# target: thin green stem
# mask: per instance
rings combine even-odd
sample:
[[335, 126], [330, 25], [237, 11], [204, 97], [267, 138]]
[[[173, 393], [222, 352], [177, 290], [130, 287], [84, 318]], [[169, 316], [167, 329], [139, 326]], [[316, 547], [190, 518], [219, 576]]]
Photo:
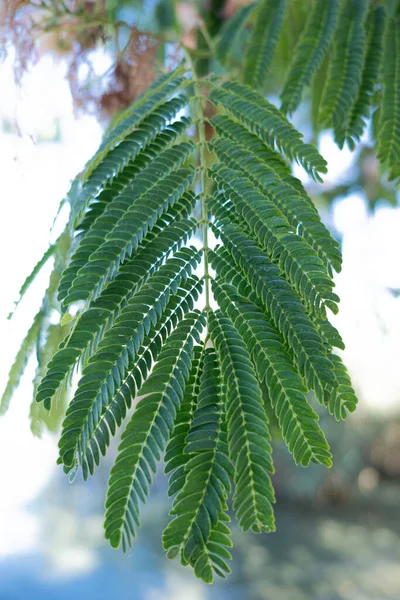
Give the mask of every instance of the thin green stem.
[[212, 39], [204, 21], [200, 21], [200, 30], [210, 50], [212, 55], [215, 55], [215, 52], [214, 43]]
[[202, 104], [202, 96], [200, 86], [200, 81], [197, 75], [193, 61], [189, 51], [185, 49], [186, 56], [191, 68], [194, 91], [193, 105], [198, 134], [199, 142], [200, 176], [201, 192], [200, 191], [201, 217], [199, 223], [202, 229], [203, 245], [204, 274], [205, 288], [205, 309], [210, 309], [210, 281], [208, 252], [209, 248], [208, 241], [208, 219], [207, 196], [207, 167], [206, 148], [207, 144], [205, 130], [205, 119]]

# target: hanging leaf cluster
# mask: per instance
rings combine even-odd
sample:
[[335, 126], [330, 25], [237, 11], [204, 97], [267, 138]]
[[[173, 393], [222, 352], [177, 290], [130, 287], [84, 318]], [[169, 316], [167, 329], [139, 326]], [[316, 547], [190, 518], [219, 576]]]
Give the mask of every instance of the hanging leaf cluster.
[[[285, 0], [264, 0], [245, 7], [228, 20], [213, 42], [221, 65], [229, 65], [233, 44], [244, 42], [243, 78], [215, 75], [198, 78], [195, 53], [187, 50], [188, 61], [159, 77], [136, 102], [116, 119], [97, 152], [74, 183], [69, 197], [70, 217], [66, 231], [45, 254], [21, 289], [22, 295], [45, 263], [54, 257], [55, 267], [48, 291], [18, 354], [1, 405], [5, 410], [33, 349], [39, 347], [34, 409], [53, 412], [71, 388], [75, 391], [63, 418], [58, 461], [72, 480], [79, 470], [85, 479], [93, 474], [116, 436], [120, 437], [117, 457], [111, 469], [106, 499], [105, 536], [113, 547], [130, 548], [139, 530], [141, 506], [146, 502], [154, 476], [163, 460], [171, 503], [170, 520], [161, 537], [169, 558], [177, 557], [207, 583], [230, 572], [230, 520], [233, 514], [242, 529], [257, 533], [274, 531], [273, 462], [268, 414], [274, 413], [281, 434], [295, 462], [305, 467], [311, 462], [329, 467], [333, 460], [314, 405], [315, 401], [339, 421], [355, 410], [357, 400], [337, 349], [345, 348], [328, 315], [337, 313], [339, 299], [334, 290], [334, 273], [341, 270], [341, 250], [322, 222], [302, 183], [292, 175], [291, 164], [296, 162], [314, 182], [321, 182], [327, 169], [325, 160], [288, 120], [324, 59], [329, 63], [320, 106], [320, 123], [333, 129], [338, 145], [355, 146], [373, 109], [378, 156], [392, 178], [398, 175], [400, 93], [397, 4], [356, 0], [311, 2], [303, 31], [296, 44], [281, 95], [280, 109], [267, 100], [263, 93], [276, 48], [288, 17]], [[53, 309], [62, 313], [61, 324], [52, 325], [48, 316]]]
[[[373, 136], [376, 140], [377, 156], [389, 179], [397, 179], [399, 175], [400, 145], [399, 117], [400, 95], [400, 52], [399, 47], [400, 8], [396, 0], [373, 1], [369, 0], [310, 0], [304, 3], [307, 16], [299, 38], [295, 41], [280, 93], [281, 111], [291, 116], [298, 107], [307, 88], [319, 85], [318, 78], [323, 78], [322, 96], [317, 95], [318, 105], [314, 108], [320, 128], [333, 128], [335, 140], [341, 149], [346, 143], [352, 151], [365, 131], [369, 118], [373, 116]], [[293, 23], [291, 14], [296, 8], [291, 0], [261, 0], [241, 8], [222, 28], [216, 46], [219, 59], [224, 65], [228, 64], [238, 46], [244, 46], [242, 73], [243, 80], [260, 91], [267, 91], [274, 56], [279, 55], [279, 43], [292, 35]]]

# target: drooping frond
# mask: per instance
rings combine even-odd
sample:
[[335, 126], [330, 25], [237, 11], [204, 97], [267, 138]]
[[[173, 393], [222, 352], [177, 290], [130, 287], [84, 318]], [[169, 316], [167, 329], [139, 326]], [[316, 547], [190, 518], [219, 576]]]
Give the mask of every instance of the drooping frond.
[[185, 383], [189, 377], [192, 363], [194, 342], [199, 343], [199, 335], [205, 323], [205, 315], [198, 312], [188, 314], [180, 323], [167, 341], [152, 373], [139, 392], [142, 397], [123, 434], [117, 458], [111, 471], [106, 503], [105, 534], [113, 547], [118, 547], [121, 542], [124, 548], [130, 547], [139, 525], [139, 502], [145, 502], [148, 495], [148, 487], [151, 483], [152, 476], [169, 440], [184, 393]]
[[217, 302], [232, 321], [245, 342], [252, 357], [260, 381], [265, 381], [270, 401], [278, 420], [282, 434], [296, 463], [307, 466], [310, 461], [331, 466], [332, 462], [329, 447], [321, 430], [318, 425], [318, 416], [310, 406], [305, 395], [307, 391], [292, 361], [280, 335], [261, 308], [235, 292], [235, 288], [227, 284], [220, 285], [214, 282], [213, 287]]
[[[50, 324], [40, 337], [44, 336], [44, 340], [40, 339], [40, 343], [36, 347], [36, 351], [37, 365], [33, 382], [33, 399], [30, 406], [30, 418], [31, 430], [35, 436], [40, 437], [45, 427], [48, 431], [58, 431], [60, 425], [65, 414], [69, 397], [69, 390], [65, 387], [59, 392], [49, 411], [43, 404], [36, 401], [38, 387], [46, 373], [50, 361], [57, 351], [65, 336], [67, 327], [64, 327], [59, 324]], [[43, 330], [43, 322], [41, 326]]]
[[398, 15], [388, 18], [384, 36], [382, 65], [383, 85], [383, 96], [380, 108], [380, 114], [377, 139], [377, 156], [385, 168], [389, 170], [389, 177], [394, 178], [398, 176], [400, 155], [400, 36], [400, 16]]
[[209, 315], [209, 331], [221, 364], [223, 381], [226, 387], [226, 417], [228, 437], [229, 455], [235, 465], [234, 474], [235, 490], [233, 496], [233, 507], [242, 530], [250, 529], [256, 533], [275, 530], [275, 525], [272, 504], [275, 500], [273, 489], [268, 473], [274, 471], [271, 455], [267, 418], [262, 401], [261, 391], [256, 378], [253, 365], [245, 343], [229, 319], [219, 310]]
[[165, 151], [136, 178], [134, 190], [126, 192], [116, 198], [96, 221], [83, 238], [72, 258], [70, 265], [60, 284], [60, 297], [66, 306], [77, 301], [89, 301], [99, 295], [103, 287], [117, 271], [122, 262], [132, 255], [163, 213], [173, 210], [174, 204], [181, 198], [192, 182], [194, 176], [193, 169], [180, 167], [192, 151], [192, 144], [183, 143]]
[[240, 42], [241, 35], [245, 27], [256, 10], [257, 4], [254, 2], [241, 7], [237, 11], [233, 17], [225, 22], [220, 31], [215, 49], [218, 58], [222, 64], [225, 64], [228, 60], [232, 52]]
[[260, 94], [248, 86], [232, 82], [227, 82], [219, 87], [214, 87], [211, 92], [210, 98], [215, 104], [223, 106], [226, 111], [263, 141], [272, 149], [276, 149], [284, 154], [290, 160], [294, 160], [303, 167], [310, 176], [317, 181], [321, 181], [319, 173], [326, 173], [326, 162], [319, 154], [315, 147], [302, 141], [302, 135], [290, 124], [279, 110], [270, 103]]
[[[176, 71], [166, 74], [155, 81], [145, 93], [129, 108], [121, 115], [119, 116], [112, 129], [106, 135], [97, 152], [86, 166], [82, 178], [83, 188], [72, 208], [72, 223], [78, 224], [89, 200], [93, 196], [89, 195], [85, 185], [87, 183], [91, 189], [90, 178], [107, 157], [107, 155], [137, 129], [142, 122], [161, 106], [167, 102], [172, 93], [176, 91], [182, 84], [184, 80], [181, 76], [185, 68], [179, 67]], [[140, 145], [143, 132], [139, 129], [138, 142]], [[135, 151], [136, 146], [133, 142], [131, 146], [131, 150]], [[130, 139], [131, 143], [134, 137], [133, 135]], [[110, 177], [106, 176], [104, 182]], [[107, 175], [112, 174], [107, 170]], [[165, 116], [168, 118], [168, 111]]]
[[332, 292], [333, 282], [327, 274], [324, 265], [315, 252], [301, 236], [297, 236], [281, 211], [253, 186], [250, 180], [243, 178], [237, 172], [220, 165], [212, 172], [217, 183], [231, 199], [240, 218], [243, 218], [260, 245], [277, 264], [284, 275], [292, 284], [308, 305], [310, 310], [321, 316], [325, 316], [325, 305], [337, 312], [336, 302], [339, 298]]
[[244, 82], [256, 89], [264, 90], [269, 70], [277, 43], [284, 16], [286, 4], [286, 0], [260, 0], [254, 14], [254, 22], [252, 34], [248, 42], [244, 63]]
[[[196, 565], [200, 560], [202, 577], [212, 581], [212, 565], [208, 569], [211, 537], [227, 508], [226, 501], [231, 488], [230, 477], [233, 471], [228, 455], [228, 450], [225, 417], [225, 407], [220, 366], [214, 348], [208, 348], [205, 353], [198, 395], [198, 402], [185, 439], [184, 453], [189, 456], [185, 466], [186, 479], [183, 486], [177, 495], [172, 506], [171, 515], [175, 517], [169, 524], [163, 534], [163, 544], [170, 557], [180, 556], [183, 564], [192, 564], [196, 570]], [[214, 552], [220, 554], [218, 568], [230, 572], [224, 560], [227, 550], [214, 543]], [[203, 559], [206, 553], [207, 560]]]
[[158, 270], [167, 257], [188, 241], [196, 228], [195, 220], [185, 218], [186, 213], [193, 207], [193, 198], [186, 197], [181, 203], [183, 219], [179, 220], [178, 206], [176, 206], [176, 223], [172, 215], [166, 214], [138, 250], [132, 259], [122, 266], [118, 275], [105, 289], [98, 299], [93, 302], [88, 310], [81, 315], [66, 343], [54, 357], [49, 365], [48, 371], [38, 389], [37, 400], [49, 405], [52, 398], [69, 375], [77, 362], [92, 354], [107, 330], [114, 322], [120, 311], [134, 294], [138, 292], [151, 274]]
[[89, 230], [95, 220], [103, 213], [110, 202], [128, 188], [132, 186], [136, 176], [152, 161], [159, 156], [161, 152], [177, 142], [190, 124], [190, 119], [181, 116], [180, 120], [175, 121], [167, 126], [158, 134], [150, 144], [144, 146], [141, 152], [136, 155], [118, 174], [109, 179], [104, 188], [100, 187], [101, 191], [94, 196], [82, 219], [77, 226], [79, 230], [84, 232]]
[[385, 23], [385, 10], [383, 6], [375, 6], [371, 5], [366, 26], [366, 43], [364, 63], [361, 82], [357, 98], [353, 106], [350, 119], [342, 128], [338, 125], [335, 131], [336, 141], [341, 149], [346, 142], [351, 150], [355, 150], [355, 143], [361, 139], [366, 123], [366, 121], [370, 114], [370, 106], [378, 78], [382, 54], [382, 46]]
[[[207, 583], [229, 572], [230, 549], [229, 504], [231, 498], [240, 527], [258, 532], [274, 530], [271, 444], [267, 415], [272, 410], [284, 440], [296, 463], [331, 465], [330, 449], [306, 394], [313, 390], [320, 404], [339, 420], [354, 410], [357, 401], [346, 370], [333, 348], [344, 348], [340, 335], [328, 320], [329, 311], [337, 312], [338, 298], [334, 292], [333, 272], [341, 269], [340, 245], [330, 236], [303, 184], [292, 175], [290, 162], [297, 162], [317, 182], [326, 170], [326, 162], [284, 115], [257, 90], [219, 75], [199, 78], [196, 63], [207, 64], [216, 44], [203, 27], [200, 36], [207, 47], [200, 52], [185, 48], [189, 64], [159, 78], [115, 123], [66, 198], [72, 210], [67, 228], [54, 247], [55, 266], [40, 310], [18, 356], [3, 402], [5, 407], [37, 339], [38, 365], [34, 382], [36, 401], [31, 411], [33, 426], [39, 431], [44, 411], [49, 409], [47, 425], [52, 429], [72, 392], [62, 425], [58, 461], [72, 480], [80, 470], [84, 479], [93, 474], [115, 437], [121, 433], [118, 456], [111, 470], [106, 505], [105, 534], [112, 546], [130, 547], [140, 524], [140, 505], [146, 501], [157, 465], [164, 453], [165, 471], [169, 476], [168, 495], [174, 497], [170, 522], [162, 537], [169, 557], [177, 556]], [[239, 74], [243, 57], [231, 54], [232, 44], [250, 39], [247, 57], [256, 57], [244, 78], [262, 88], [287, 4], [282, 0], [263, 0], [243, 8], [222, 30], [216, 46], [220, 54], [218, 72], [228, 63]], [[307, 61], [294, 56], [286, 90], [290, 90], [290, 106], [295, 106], [326, 51], [334, 25], [337, 2], [322, 9], [319, 24], [315, 2], [296, 52], [310, 54]], [[357, 101], [346, 96], [346, 136], [357, 138], [358, 119], [373, 102], [379, 59], [373, 56], [382, 23], [370, 18]], [[358, 64], [348, 52], [364, 39], [362, 1], [354, 0], [345, 40], [344, 86]], [[209, 100], [216, 110], [210, 115], [202, 105]], [[384, 91], [388, 105], [391, 90]]]
[[338, 273], [341, 269], [341, 256], [339, 244], [334, 240], [322, 222], [317, 211], [300, 182], [292, 176], [286, 164], [281, 161], [279, 155], [268, 149], [263, 142], [240, 125], [222, 115], [216, 115], [211, 122], [216, 132], [223, 139], [215, 141], [213, 146], [220, 160], [229, 166], [243, 173], [274, 203], [277, 208], [284, 212], [289, 222], [296, 230], [315, 250], [328, 269], [331, 275], [334, 268]]
[[190, 458], [189, 454], [185, 453], [186, 437], [189, 432], [194, 413], [198, 403], [198, 397], [200, 385], [200, 380], [203, 372], [204, 360], [204, 346], [195, 346], [192, 364], [192, 368], [189, 379], [186, 386], [183, 400], [175, 421], [175, 426], [166, 450], [165, 457], [165, 474], [170, 473], [168, 481], [168, 495], [173, 496], [183, 488], [186, 478], [186, 466]]
[[291, 286], [280, 274], [278, 269], [261, 250], [253, 240], [236, 225], [230, 224], [224, 226], [221, 230], [217, 230], [237, 267], [241, 269], [252, 289], [260, 299], [287, 343], [293, 350], [297, 365], [309, 388], [314, 390], [319, 400], [323, 402], [325, 385], [329, 383], [333, 388], [337, 387], [332, 364], [327, 356], [323, 341], [318, 331], [310, 319], [304, 306]]
[[103, 410], [123, 381], [129, 368], [130, 361], [134, 361], [143, 343], [145, 335], [149, 334], [151, 326], [156, 327], [166, 309], [171, 294], [175, 294], [181, 282], [190, 274], [200, 257], [200, 252], [193, 248], [185, 250], [191, 254], [181, 259], [177, 254], [166, 262], [131, 299], [121, 311], [112, 328], [107, 331], [103, 339], [83, 370], [77, 391], [67, 411], [60, 440], [60, 458], [65, 466], [69, 470], [75, 467], [76, 463], [82, 464], [85, 459], [88, 442]]
[[21, 344], [20, 348], [16, 356], [8, 376], [8, 381], [0, 402], [0, 415], [3, 415], [8, 410], [11, 399], [15, 391], [18, 387], [27, 365], [30, 357], [36, 345], [37, 339], [40, 329], [42, 317], [42, 311], [39, 311], [34, 318], [33, 322]]
[[304, 30], [295, 49], [287, 77], [281, 95], [282, 104], [281, 109], [284, 113], [292, 114], [300, 103], [304, 88], [309, 85], [314, 74], [320, 65], [327, 51], [335, 29], [339, 12], [340, 0], [330, 0], [322, 3], [318, 0], [313, 0]]
[[54, 254], [57, 247], [57, 242], [50, 245], [41, 258], [36, 264], [22, 285], [19, 291], [18, 300], [15, 302], [14, 309], [9, 315], [8, 318], [11, 318], [13, 315], [20, 302], [38, 274], [48, 261]]
[[319, 118], [321, 124], [332, 127], [335, 131], [347, 126], [351, 118], [354, 105], [357, 100], [362, 78], [365, 44], [365, 24], [369, 4], [368, 0], [353, 0], [342, 2], [338, 25], [336, 29], [334, 43], [327, 76], [321, 102]]
[[357, 402], [357, 398], [351, 384], [350, 378], [346, 368], [338, 355], [332, 353], [329, 357], [333, 367], [337, 383], [335, 387], [327, 384], [326, 389], [325, 405], [326, 405], [329, 411], [337, 420], [346, 419], [348, 411], [351, 414], [356, 408]]

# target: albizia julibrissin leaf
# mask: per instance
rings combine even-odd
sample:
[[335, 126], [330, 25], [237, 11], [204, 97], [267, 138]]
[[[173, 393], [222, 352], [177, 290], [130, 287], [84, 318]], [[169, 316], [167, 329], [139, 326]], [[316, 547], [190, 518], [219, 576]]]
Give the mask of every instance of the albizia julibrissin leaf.
[[[275, 530], [272, 447], [267, 414], [275, 414], [276, 426], [297, 464], [331, 465], [331, 454], [312, 404], [315, 400], [338, 420], [355, 409], [357, 401], [346, 368], [334, 349], [344, 349], [342, 338], [327, 318], [339, 309], [332, 272], [341, 270], [340, 247], [323, 224], [304, 184], [292, 174], [291, 163], [296, 161], [317, 183], [328, 166], [317, 150], [256, 87], [263, 88], [288, 3], [283, 0], [261, 0], [243, 9], [223, 27], [219, 40], [207, 40], [212, 50], [216, 42], [221, 70], [237, 40], [249, 40], [244, 78], [254, 87], [218, 75], [199, 78], [189, 72], [198, 55], [187, 47], [188, 63], [160, 77], [107, 131], [97, 153], [73, 184], [67, 200], [71, 208], [69, 224], [54, 248], [55, 265], [41, 308], [18, 353], [0, 408], [3, 413], [36, 345], [35, 404], [31, 407], [32, 425], [39, 433], [43, 414], [49, 408], [47, 424], [53, 428], [63, 416], [58, 462], [72, 481], [79, 471], [85, 480], [94, 473], [121, 433], [117, 456], [110, 473], [106, 503], [105, 536], [113, 547], [131, 547], [140, 525], [140, 514], [162, 456], [172, 503], [171, 519], [162, 536], [168, 558], [177, 557], [206, 583], [230, 573], [230, 508], [242, 529], [260, 533]], [[366, 43], [363, 29], [367, 0], [342, 1], [342, 31], [336, 31], [332, 62], [337, 66], [339, 53], [345, 58], [330, 98], [335, 116], [343, 114], [348, 122], [339, 124], [347, 137], [356, 138], [358, 122], [365, 105], [380, 100], [374, 92], [379, 60], [372, 51], [379, 46], [381, 20], [368, 20]], [[328, 47], [337, 14], [337, 0], [313, 4], [285, 90], [290, 94], [288, 109], [296, 106]], [[385, 65], [380, 154], [394, 173], [396, 131], [396, 41], [385, 42], [385, 53], [394, 52]], [[26, 287], [52, 252], [51, 248], [28, 279]], [[207, 124], [206, 99], [215, 106]], [[369, 14], [378, 17], [382, 13], [373, 7]], [[393, 20], [388, 30], [396, 29], [398, 21]]]
[[305, 27], [298, 42], [281, 95], [282, 104], [281, 109], [284, 113], [292, 114], [300, 103], [303, 90], [309, 84], [322, 61], [327, 51], [335, 29], [339, 12], [340, 0], [331, 0], [324, 2], [313, 0]]
[[164, 460], [165, 464], [165, 474], [170, 473], [168, 481], [168, 495], [173, 496], [183, 488], [186, 478], [186, 466], [190, 458], [189, 454], [185, 453], [186, 442], [186, 438], [189, 432], [194, 413], [198, 404], [198, 397], [201, 377], [203, 372], [205, 348], [204, 346], [195, 346], [190, 376], [186, 386], [183, 400], [180, 409], [177, 414], [172, 435], [167, 447]]
[[361, 83], [364, 60], [365, 32], [365, 22], [367, 17], [369, 4], [368, 0], [352, 0], [348, 2], [342, 2], [338, 25], [336, 29], [333, 48], [330, 60], [328, 72], [320, 105], [319, 120], [322, 125], [333, 127], [334, 130], [342, 128], [350, 121], [353, 106], [357, 98]]
[[335, 139], [341, 149], [346, 142], [351, 150], [355, 150], [355, 143], [360, 140], [370, 113], [370, 107], [372, 99], [377, 83], [381, 62], [382, 54], [382, 45], [385, 26], [385, 11], [384, 7], [380, 5], [376, 6], [371, 5], [366, 26], [366, 43], [364, 63], [361, 84], [359, 89], [358, 96], [354, 103], [349, 121], [341, 126], [337, 126], [335, 132]]
[[254, 2], [241, 7], [237, 11], [234, 16], [227, 20], [221, 28], [215, 48], [217, 56], [221, 63], [225, 64], [228, 60], [231, 53], [235, 48], [236, 44], [240, 43], [240, 35], [256, 9], [257, 3]]
[[152, 373], [138, 393], [144, 397], [138, 404], [123, 434], [117, 458], [111, 471], [106, 503], [105, 534], [113, 547], [118, 547], [121, 542], [124, 548], [130, 547], [139, 525], [140, 504], [146, 501], [153, 474], [171, 435], [176, 415], [183, 398], [185, 383], [189, 377], [193, 356], [194, 341], [199, 343], [199, 334], [205, 325], [205, 315], [198, 312], [192, 312], [181, 321], [172, 335], [168, 339]]
[[11, 399], [20, 382], [31, 355], [36, 345], [37, 338], [39, 334], [43, 312], [40, 310], [35, 316], [33, 322], [25, 336], [9, 373], [7, 384], [0, 401], [0, 415], [5, 414], [8, 410]]
[[233, 507], [242, 530], [250, 529], [254, 532], [273, 531], [275, 526], [272, 504], [275, 500], [273, 489], [268, 472], [274, 472], [271, 455], [270, 438], [267, 425], [267, 419], [262, 400], [262, 395], [246, 345], [230, 320], [220, 310], [209, 314], [209, 331], [221, 364], [222, 377], [227, 396], [226, 415], [229, 455], [235, 465], [234, 474], [235, 490], [233, 496]]
[[210, 98], [215, 104], [220, 105], [239, 122], [263, 141], [272, 149], [276, 149], [285, 155], [289, 160], [293, 160], [300, 164], [310, 176], [317, 181], [321, 181], [320, 173], [326, 173], [326, 162], [319, 154], [315, 147], [302, 141], [302, 136], [287, 120], [281, 112], [259, 93], [250, 87], [229, 81], [218, 87], [214, 87], [210, 94]]
[[[182, 564], [191, 564], [195, 567], [201, 561], [203, 571], [207, 571], [208, 577], [212, 576], [212, 558], [208, 556], [206, 562], [210, 569], [206, 569], [203, 556], [209, 554], [213, 532], [217, 529], [219, 522], [226, 519], [227, 498], [231, 488], [230, 477], [233, 473], [233, 467], [229, 459], [225, 418], [225, 400], [220, 365], [214, 347], [205, 350], [198, 394], [198, 402], [185, 438], [184, 453], [188, 456], [184, 468], [186, 476], [184, 484], [176, 496], [170, 513], [173, 517], [163, 534], [163, 544], [170, 558], [180, 555]], [[230, 572], [224, 560], [227, 551], [221, 548], [220, 562], [223, 570]]]
[[244, 64], [244, 82], [254, 88], [262, 90], [265, 88], [269, 70], [277, 43], [283, 21], [286, 4], [286, 0], [261, 0], [255, 10], [253, 30], [247, 45]]
[[383, 88], [383, 96], [380, 109], [380, 113], [377, 137], [377, 156], [385, 168], [396, 177], [400, 158], [400, 37], [400, 16], [395, 16], [388, 19], [384, 37], [382, 66]]
[[286, 349], [282, 338], [260, 307], [236, 293], [234, 287], [226, 284], [221, 286], [214, 282], [213, 287], [217, 301], [232, 321], [245, 342], [252, 356], [259, 380], [265, 381], [270, 401], [278, 420], [283, 437], [296, 462], [306, 467], [310, 461], [324, 464], [328, 467], [332, 465], [331, 455], [325, 437], [318, 424], [318, 416], [309, 404], [305, 395], [307, 391]]

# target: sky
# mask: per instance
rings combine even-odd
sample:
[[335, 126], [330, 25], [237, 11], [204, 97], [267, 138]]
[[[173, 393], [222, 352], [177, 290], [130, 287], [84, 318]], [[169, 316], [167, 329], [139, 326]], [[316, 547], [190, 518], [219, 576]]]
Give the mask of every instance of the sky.
[[[48, 57], [42, 59], [18, 88], [14, 85], [10, 59], [0, 65], [0, 88], [3, 92], [0, 107], [0, 121], [8, 125], [0, 131], [1, 198], [0, 243], [2, 290], [0, 297], [0, 388], [4, 388], [8, 372], [23, 336], [39, 304], [49, 271], [44, 269], [39, 279], [28, 293], [11, 321], [6, 318], [17, 298], [19, 286], [57, 233], [49, 233], [55, 213], [73, 178], [97, 148], [101, 138], [101, 129], [94, 117], [87, 116], [76, 119], [73, 114], [70, 93], [64, 77], [64, 67]], [[360, 399], [360, 411], [398, 411], [400, 404], [400, 370], [398, 364], [400, 353], [400, 298], [390, 292], [400, 288], [400, 210], [380, 206], [373, 215], [368, 212], [365, 199], [360, 193], [335, 200], [331, 220], [343, 239], [343, 271], [336, 279], [337, 291], [341, 297], [340, 314], [332, 321], [339, 329], [346, 344], [344, 357]], [[56, 440], [47, 434], [40, 440], [30, 434], [28, 419], [34, 364], [31, 360], [26, 376], [14, 397], [8, 414], [0, 419], [0, 468], [2, 487], [0, 498], [0, 557], [34, 549], [39, 543], [39, 519], [27, 509], [27, 505], [44, 487], [56, 468]], [[320, 151], [329, 162], [328, 180], [339, 182], [351, 166], [353, 158], [349, 152], [339, 152], [327, 133], [321, 140]], [[60, 569], [90, 568], [90, 557], [76, 561], [76, 552], [65, 555]]]

